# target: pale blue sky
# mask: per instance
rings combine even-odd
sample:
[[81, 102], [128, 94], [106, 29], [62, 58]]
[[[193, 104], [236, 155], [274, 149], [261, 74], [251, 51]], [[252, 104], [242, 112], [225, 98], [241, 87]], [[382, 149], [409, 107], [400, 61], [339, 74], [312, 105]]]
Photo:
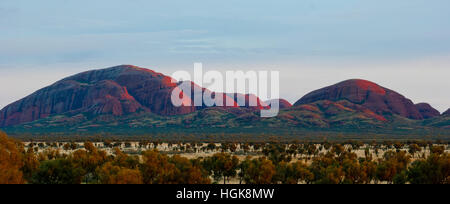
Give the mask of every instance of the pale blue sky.
[[[193, 62], [202, 62], [206, 68], [223, 70], [228, 69], [279, 69], [282, 78], [281, 95], [292, 102], [313, 89], [349, 78], [366, 78], [398, 91], [417, 102], [426, 101], [443, 111], [450, 107], [448, 91], [450, 84], [446, 79], [450, 74], [450, 0], [295, 0], [275, 1], [253, 0], [200, 0], [166, 0], [162, 1], [144, 0], [39, 0], [0, 0], [0, 88], [0, 108], [64, 76], [94, 68], [100, 68], [123, 64], [131, 64], [151, 68], [169, 75], [179, 69], [192, 69]], [[436, 91], [431, 94], [430, 89]]]

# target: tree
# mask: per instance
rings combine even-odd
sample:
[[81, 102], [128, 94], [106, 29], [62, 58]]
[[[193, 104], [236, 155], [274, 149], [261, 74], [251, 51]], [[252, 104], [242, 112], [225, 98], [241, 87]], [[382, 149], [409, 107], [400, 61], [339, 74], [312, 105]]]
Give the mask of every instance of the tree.
[[22, 155], [19, 149], [19, 144], [16, 142], [8, 138], [6, 134], [0, 131], [0, 184], [20, 184], [24, 183], [23, 174], [21, 170], [20, 170], [23, 166]]
[[412, 163], [411, 167], [409, 169], [407, 177], [409, 182], [413, 184], [450, 184], [450, 155], [446, 153], [442, 155], [435, 153], [430, 155], [427, 159], [418, 160]]
[[178, 155], [175, 155], [169, 159], [169, 162], [175, 166], [174, 180], [173, 182], [177, 184], [208, 184], [211, 182], [209, 178], [208, 172], [202, 168], [200, 162], [197, 160], [189, 160], [186, 158], [182, 157]]
[[401, 171], [402, 172], [396, 174], [393, 179], [393, 183], [396, 184], [406, 184], [407, 182], [407, 172], [408, 171], [405, 170]]
[[361, 181], [365, 184], [368, 184], [375, 180], [376, 176], [377, 163], [371, 160], [366, 160], [360, 163], [361, 167], [361, 171], [363, 171], [364, 172], [366, 176], [365, 180], [363, 180]]
[[139, 170], [135, 169], [122, 168], [117, 174], [116, 177], [116, 183], [112, 183], [115, 184], [143, 184], [141, 172]]
[[92, 142], [85, 142], [84, 144], [84, 148], [87, 150], [85, 151], [92, 152], [97, 150], [95, 146], [94, 146]]
[[368, 160], [372, 160], [372, 154], [370, 152], [370, 148], [368, 147], [367, 146], [364, 150], [365, 159]]
[[444, 153], [445, 151], [445, 147], [443, 146], [432, 146], [430, 149], [431, 154], [436, 154], [440, 155]]
[[113, 147], [111, 146], [113, 146], [111, 141], [110, 140], [106, 140], [103, 142], [104, 146], [104, 147], [111, 148]]
[[244, 180], [246, 184], [271, 184], [272, 182], [273, 176], [275, 175], [276, 171], [275, 167], [272, 162], [272, 161], [268, 160], [265, 158], [260, 158], [258, 159], [252, 159], [246, 171], [244, 179]]
[[98, 166], [102, 166], [107, 160], [108, 158], [106, 152], [102, 151], [98, 151], [96, 147], [91, 144], [93, 143], [87, 142], [85, 145], [86, 150], [79, 149], [72, 154], [72, 159], [77, 166], [83, 169], [86, 175], [85, 176], [85, 182], [87, 183], [91, 181], [96, 182], [98, 179], [98, 175], [96, 174], [96, 170]]
[[23, 166], [21, 169], [24, 175], [24, 178], [28, 181], [30, 181], [32, 178], [34, 172], [39, 168], [40, 164], [40, 163], [33, 149], [34, 148], [28, 148], [28, 150], [26, 151], [24, 151], [23, 158]]
[[151, 151], [146, 151], [142, 153], [143, 159], [144, 161], [140, 168], [142, 173], [144, 184], [173, 184], [175, 172], [174, 173], [175, 166], [168, 161], [169, 159], [167, 155], [160, 154], [155, 150], [149, 150]]
[[[303, 181], [308, 183], [310, 181], [314, 179], [314, 175], [309, 170], [306, 164], [302, 162], [299, 161], [292, 164], [291, 163], [292, 169], [292, 175], [291, 179], [296, 182], [294, 183], [297, 184], [300, 182], [304, 182]], [[291, 183], [293, 183], [292, 181]]]
[[75, 150], [78, 149], [78, 144], [77, 144], [73, 142], [70, 144], [70, 146], [71, 150]]
[[71, 147], [69, 143], [65, 143], [63, 147], [64, 150], [66, 151], [70, 150]]
[[207, 146], [207, 150], [212, 151], [213, 151], [217, 148], [216, 144], [212, 143], [209, 143]]
[[114, 164], [121, 167], [127, 167], [125, 168], [135, 169], [139, 167], [140, 161], [139, 163], [139, 158], [136, 156], [130, 156], [124, 153], [118, 148], [117, 147], [113, 149], [113, 152], [115, 156], [114, 159]]
[[205, 159], [204, 163], [204, 167], [212, 174], [214, 179], [217, 181], [220, 179], [223, 179], [225, 185], [228, 179], [236, 176], [239, 163], [239, 161], [237, 157], [226, 153], [218, 153], [216, 154], [215, 154], [211, 157]]
[[99, 176], [99, 181], [103, 184], [141, 184], [143, 183], [143, 179], [140, 171], [135, 169], [131, 169], [125, 168], [119, 166], [115, 166], [110, 162], [109, 162], [100, 167], [98, 167], [96, 171]]
[[342, 167], [331, 165], [333, 166], [329, 166], [322, 170], [324, 171], [323, 174], [324, 176], [315, 183], [320, 184], [342, 184], [345, 176], [345, 174], [342, 168]]
[[395, 148], [398, 153], [404, 146], [404, 143], [399, 142], [395, 142], [394, 145]]
[[241, 148], [243, 149], [244, 153], [248, 153], [250, 150], [250, 145], [247, 143], [243, 144], [242, 144]]
[[419, 145], [415, 144], [411, 144], [410, 143], [409, 148], [408, 152], [412, 155], [413, 158], [414, 156], [417, 152], [421, 152], [422, 150], [422, 149]]
[[276, 166], [276, 173], [274, 177], [273, 178], [273, 182], [275, 183], [290, 184], [297, 184], [301, 182], [308, 182], [312, 180], [314, 176], [307, 168], [306, 164], [302, 162], [299, 161], [294, 163], [281, 162], [277, 165]]
[[273, 177], [272, 182], [276, 184], [278, 183], [287, 184], [290, 176], [292, 176], [291, 174], [290, 167], [288, 163], [284, 161], [282, 161], [275, 165], [276, 174]]
[[245, 173], [247, 173], [249, 168], [251, 164], [251, 156], [247, 156], [245, 160], [240, 163], [238, 167], [239, 169], [239, 174], [238, 172], [239, 180], [239, 184], [241, 184], [248, 175]]
[[392, 183], [394, 179], [395, 176], [403, 171], [407, 171], [407, 167], [410, 162], [410, 156], [405, 153], [407, 152], [403, 151], [396, 152], [390, 151], [389, 151], [385, 153], [383, 160], [380, 161], [378, 166], [377, 169], [377, 179], [381, 181], [387, 181], [388, 183]]
[[341, 152], [342, 154], [345, 150], [344, 146], [343, 146], [340, 144], [337, 144], [333, 145], [333, 146], [331, 150], [331, 152], [336, 154], [337, 156], [341, 155]]
[[46, 161], [42, 163], [37, 171], [33, 176], [31, 183], [36, 184], [81, 184], [82, 179], [85, 172], [81, 168], [76, 166], [71, 160], [67, 159], [60, 159], [54, 160]]
[[331, 147], [332, 146], [331, 143], [327, 142], [326, 141], [323, 145], [323, 148], [324, 146], [325, 150], [329, 150]]
[[362, 184], [366, 182], [367, 182], [367, 178], [368, 176], [358, 161], [355, 154], [355, 157], [345, 158], [342, 165], [345, 176], [343, 183], [348, 184]]
[[277, 164], [283, 161], [288, 162], [289, 162], [293, 159], [292, 158], [286, 151], [286, 147], [284, 145], [280, 144], [271, 144], [266, 146], [265, 146], [263, 150], [263, 154], [270, 160], [274, 163], [272, 164]]
[[309, 168], [314, 175], [313, 183], [322, 184], [333, 184], [356, 183], [362, 183], [367, 182], [368, 175], [365, 168], [361, 165], [358, 159], [356, 154], [345, 151], [339, 151], [344, 149], [340, 145], [336, 145], [332, 148], [338, 151], [331, 151], [314, 159], [312, 163]]

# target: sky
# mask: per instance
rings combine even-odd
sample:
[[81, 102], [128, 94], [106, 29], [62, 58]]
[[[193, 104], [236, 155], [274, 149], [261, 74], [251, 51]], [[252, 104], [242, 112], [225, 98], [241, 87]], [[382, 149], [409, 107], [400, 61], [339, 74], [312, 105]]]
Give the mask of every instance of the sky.
[[450, 68], [450, 0], [347, 0], [343, 1], [329, 0], [287, 0], [281, 1], [243, 0], [166, 0], [162, 1], [146, 0], [0, 0], [0, 108], [21, 98], [60, 79], [79, 72], [125, 64], [130, 64], [148, 68], [169, 75], [178, 70], [193, 70], [193, 63], [202, 62], [205, 70], [280, 70], [280, 95], [293, 103], [310, 91], [348, 79], [358, 78], [370, 80], [400, 93], [417, 103], [426, 101], [442, 112], [450, 108], [449, 82]]

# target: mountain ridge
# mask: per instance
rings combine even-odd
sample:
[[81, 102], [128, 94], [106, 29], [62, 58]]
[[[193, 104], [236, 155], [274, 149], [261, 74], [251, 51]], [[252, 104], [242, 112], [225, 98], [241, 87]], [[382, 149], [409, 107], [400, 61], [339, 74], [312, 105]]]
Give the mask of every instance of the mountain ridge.
[[[194, 91], [195, 83], [192, 87], [192, 96], [184, 100], [182, 104], [192, 104], [175, 108], [171, 102], [172, 91], [177, 90], [179, 83], [170, 77], [151, 70], [130, 65], [122, 65], [109, 68], [93, 70], [84, 72], [71, 76], [65, 78], [49, 86], [43, 88], [7, 106], [0, 111], [0, 127], [12, 126], [34, 121], [40, 119], [55, 115], [67, 113], [89, 113], [94, 115], [109, 114], [120, 116], [140, 112], [150, 112], [162, 115], [178, 115], [191, 113], [206, 107], [205, 105], [198, 107], [194, 107]], [[223, 95], [224, 103], [231, 100], [235, 107], [237, 103], [232, 98], [244, 98], [247, 102], [244, 106], [249, 108], [248, 99], [253, 97], [257, 102], [258, 106], [253, 108], [260, 110], [267, 106], [258, 97], [248, 94], [241, 94], [231, 93], [229, 94], [212, 92], [204, 88], [201, 88], [202, 92], [208, 92]]]
[[[228, 101], [235, 104], [231, 107], [209, 107], [204, 104], [198, 107], [193, 106], [175, 107], [171, 104], [170, 97], [173, 90], [177, 89], [181, 82], [175, 82], [172, 78], [151, 70], [130, 65], [122, 65], [114, 67], [83, 72], [63, 79], [3, 108], [0, 112], [0, 128], [29, 130], [58, 128], [74, 131], [88, 131], [98, 128], [112, 128], [117, 127], [153, 129], [175, 127], [182, 128], [208, 128], [212, 127], [249, 129], [256, 128], [270, 128], [274, 130], [288, 130], [294, 128], [337, 128], [363, 130], [360, 128], [379, 129], [388, 128], [395, 129], [400, 127], [408, 129], [449, 128], [449, 119], [445, 116], [448, 111], [442, 114], [427, 103], [413, 104], [411, 100], [396, 92], [369, 81], [358, 79], [348, 80], [310, 92], [300, 99], [293, 105], [283, 99], [274, 99], [280, 102], [280, 112], [277, 117], [264, 119], [259, 116], [259, 110], [270, 108], [269, 104], [274, 100], [264, 102], [254, 95], [231, 93], [217, 93], [196, 85], [192, 82], [191, 96], [185, 102], [194, 104], [195, 91], [214, 95], [222, 95], [224, 104]], [[252, 97], [258, 102], [258, 107], [250, 107], [247, 100]], [[237, 98], [247, 99], [243, 107], [237, 107]]]

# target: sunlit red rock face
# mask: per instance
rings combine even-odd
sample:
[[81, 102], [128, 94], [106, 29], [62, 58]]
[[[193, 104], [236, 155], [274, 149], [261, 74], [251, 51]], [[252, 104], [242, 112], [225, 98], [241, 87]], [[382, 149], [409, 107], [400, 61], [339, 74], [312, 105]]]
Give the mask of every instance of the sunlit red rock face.
[[344, 100], [342, 100], [335, 102], [327, 100], [322, 100], [317, 102], [309, 104], [299, 105], [292, 108], [291, 110], [304, 111], [310, 112], [314, 113], [308, 117], [314, 117], [319, 120], [322, 117], [319, 115], [323, 115], [326, 117], [331, 117], [336, 119], [340, 117], [338, 116], [345, 117], [350, 114], [354, 114], [356, 119], [372, 119], [383, 122], [387, 122], [387, 119], [380, 115], [375, 113], [369, 109], [363, 106]]
[[439, 116], [441, 115], [439, 111], [433, 108], [430, 104], [426, 103], [418, 103], [420, 104], [416, 104], [416, 106], [419, 111], [425, 120], [426, 119], [427, 119]]
[[235, 93], [233, 94], [225, 94], [227, 95], [235, 100], [238, 106], [243, 107], [244, 107], [256, 110], [260, 110], [269, 108], [266, 103], [261, 100], [256, 96], [252, 94], [245, 94]]
[[[162, 115], [178, 115], [191, 113], [197, 110], [204, 108], [206, 106], [194, 107], [193, 97], [189, 97], [183, 101], [183, 104], [191, 104], [188, 106], [174, 107], [171, 100], [172, 91], [178, 88], [179, 83], [173, 83], [172, 78], [151, 70], [129, 65], [124, 65], [105, 69], [90, 71], [82, 73], [63, 79], [48, 87], [42, 89], [14, 103], [9, 105], [0, 111], [0, 127], [11, 126], [17, 125], [54, 115], [69, 113], [86, 113], [92, 116], [104, 114], [110, 114], [118, 116], [140, 112], [150, 112]], [[248, 99], [255, 96], [245, 95], [216, 93], [223, 95], [224, 103], [234, 104], [231, 106], [236, 108], [237, 104], [231, 97], [234, 95]], [[253, 109], [261, 109], [264, 105], [257, 97], [258, 106]], [[201, 87], [202, 92], [211, 92]], [[248, 107], [248, 101], [245, 105]]]
[[272, 104], [274, 102], [278, 101], [279, 103], [279, 107], [280, 109], [284, 109], [291, 108], [292, 106], [292, 104], [286, 100], [284, 99], [275, 99], [271, 100], [264, 102], [267, 104]]
[[317, 101], [326, 100], [335, 101], [346, 100], [353, 103], [361, 105], [367, 108], [377, 114], [383, 115], [384, 114], [396, 114], [407, 118], [420, 120], [424, 118], [412, 101], [408, 99], [396, 92], [380, 86], [372, 82], [364, 80], [355, 79], [353, 80], [349, 80], [327, 87], [314, 91], [308, 94], [295, 103], [295, 106], [312, 103]]
[[[232, 93], [230, 94], [226, 93], [214, 92], [205, 88], [203, 88], [192, 82], [191, 83], [191, 98], [195, 103], [197, 100], [203, 102], [196, 105], [196, 109], [199, 110], [210, 107], [215, 107], [219, 106], [225, 108], [231, 108], [242, 107], [254, 110], [260, 110], [266, 108], [268, 108], [266, 104], [258, 97], [252, 94], [248, 94]], [[204, 95], [210, 96], [212, 100], [205, 100]]]

